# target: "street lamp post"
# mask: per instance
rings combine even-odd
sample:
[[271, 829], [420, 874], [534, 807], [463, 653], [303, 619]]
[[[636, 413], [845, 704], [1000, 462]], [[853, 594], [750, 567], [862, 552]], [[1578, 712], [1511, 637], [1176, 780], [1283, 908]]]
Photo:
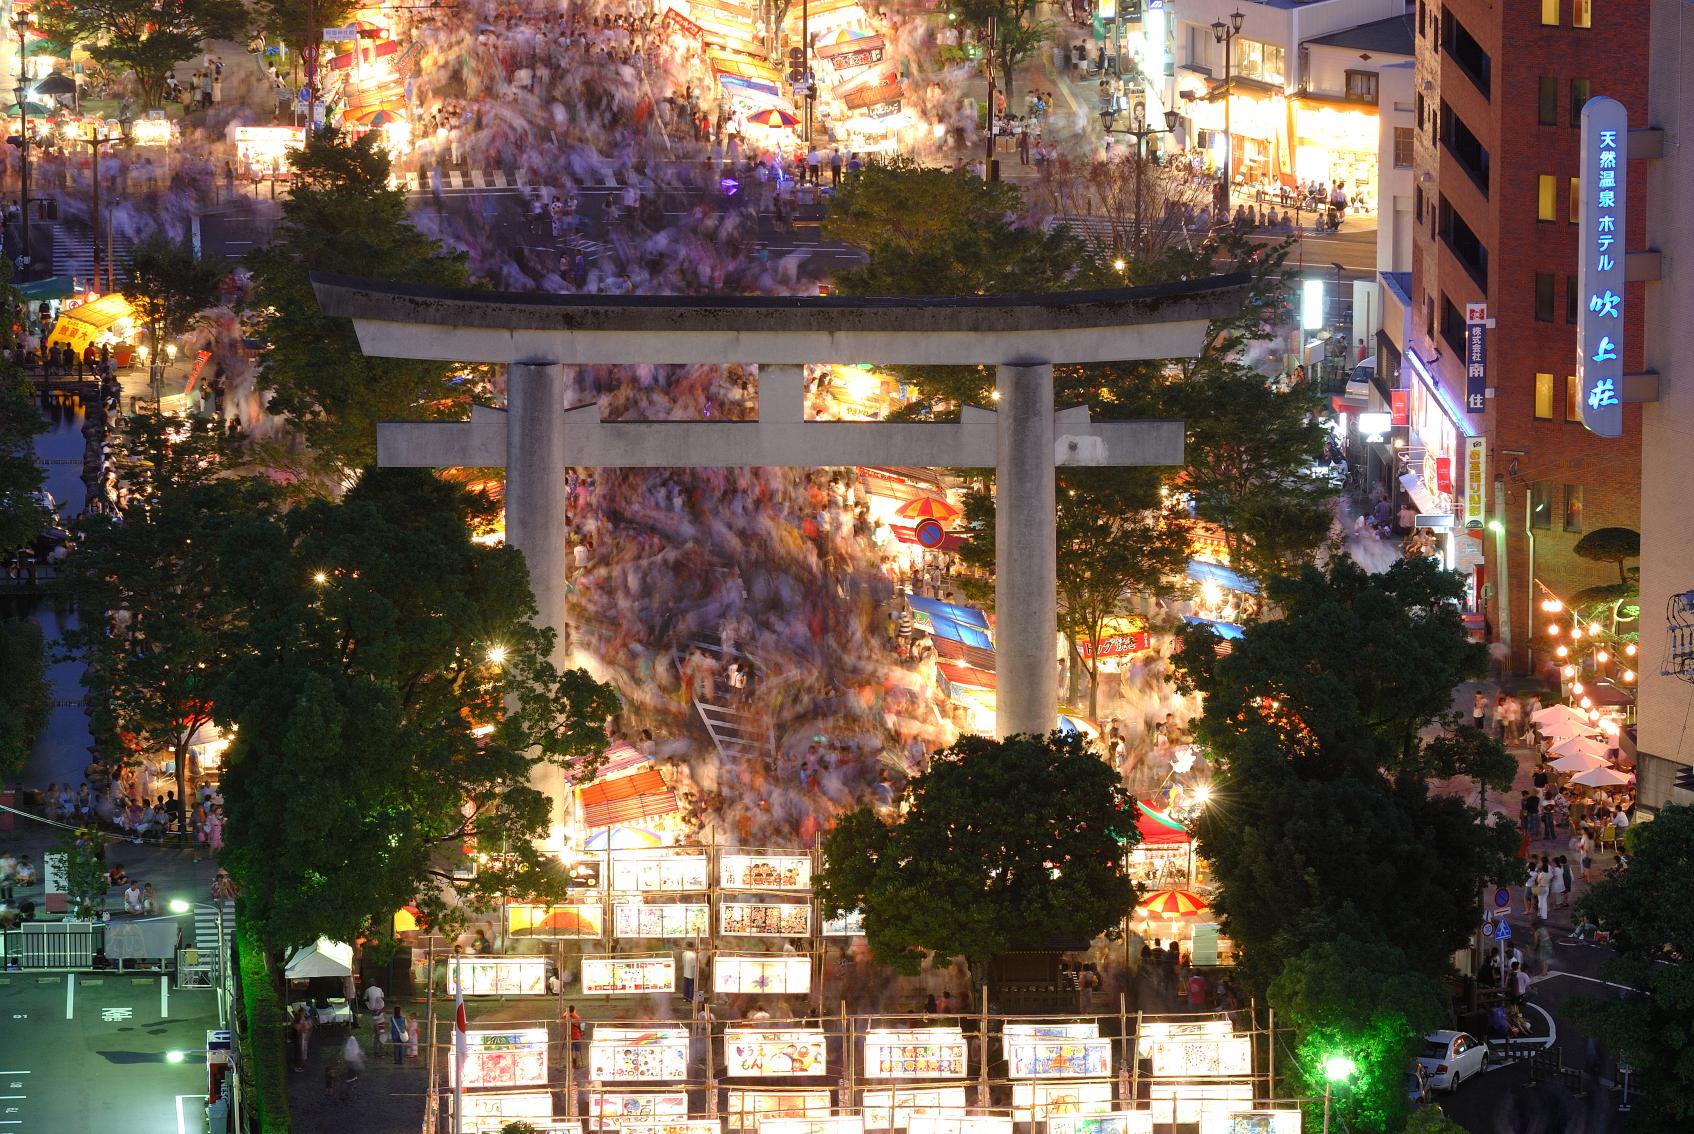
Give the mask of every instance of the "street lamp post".
[[91, 125], [88, 134], [80, 139], [91, 147], [92, 159], [91, 169], [92, 201], [91, 223], [93, 230], [93, 289], [99, 291], [103, 256], [106, 270], [106, 288], [108, 292], [115, 290], [114, 270], [109, 239], [103, 246], [102, 227], [100, 164], [101, 147], [108, 144], [129, 142], [133, 127], [132, 121], [126, 118], [121, 120], [118, 134], [104, 134], [104, 123], [98, 122]]
[[1134, 221], [1135, 241], [1133, 250], [1138, 260], [1145, 256], [1145, 243], [1142, 219], [1142, 188], [1143, 166], [1146, 160], [1145, 141], [1148, 137], [1175, 132], [1180, 116], [1177, 111], [1171, 110], [1164, 112], [1165, 129], [1146, 128], [1144, 103], [1136, 102], [1133, 115], [1134, 127], [1120, 131], [1128, 136], [1134, 138], [1136, 147], [1134, 205]]
[[23, 260], [27, 270], [32, 264], [32, 245], [30, 215], [30, 122], [28, 110], [28, 89], [26, 67], [26, 34], [32, 25], [32, 13], [19, 12], [12, 21], [19, 43], [18, 55], [19, 61], [15, 92], [21, 115], [19, 140], [20, 156], [20, 193]]
[[1225, 151], [1223, 161], [1222, 190], [1220, 200], [1220, 217], [1229, 212], [1233, 157], [1233, 138], [1231, 130], [1232, 76], [1233, 41], [1240, 32], [1244, 23], [1244, 15], [1238, 8], [1229, 18], [1227, 23], [1221, 19], [1211, 24], [1215, 41], [1223, 46], [1224, 68]]
[[1339, 1054], [1328, 1057], [1325, 1061], [1323, 1068], [1325, 1084], [1322, 1134], [1329, 1134], [1332, 1090], [1334, 1084], [1348, 1080], [1356, 1071], [1356, 1064], [1351, 1058]]

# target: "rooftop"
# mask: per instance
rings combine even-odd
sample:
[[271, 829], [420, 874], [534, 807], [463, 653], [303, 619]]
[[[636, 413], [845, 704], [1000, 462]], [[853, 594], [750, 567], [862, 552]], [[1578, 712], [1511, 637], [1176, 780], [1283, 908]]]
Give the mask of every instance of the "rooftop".
[[1374, 54], [1387, 54], [1411, 57], [1415, 54], [1412, 15], [1408, 13], [1368, 23], [1308, 40], [1305, 43], [1330, 46]]

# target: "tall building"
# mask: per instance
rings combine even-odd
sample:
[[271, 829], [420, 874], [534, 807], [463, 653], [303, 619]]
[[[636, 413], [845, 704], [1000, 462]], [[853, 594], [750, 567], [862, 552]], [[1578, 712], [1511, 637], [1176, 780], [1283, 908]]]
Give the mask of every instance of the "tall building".
[[[1546, 589], [1563, 598], [1585, 587], [1616, 580], [1615, 567], [1578, 558], [1572, 549], [1584, 533], [1605, 525], [1640, 529], [1641, 408], [1625, 406], [1623, 436], [1610, 440], [1590, 434], [1578, 421], [1576, 383], [1577, 233], [1583, 189], [1579, 176], [1580, 112], [1589, 97], [1608, 95], [1627, 107], [1632, 128], [1646, 126], [1649, 0], [1630, 0], [1596, 9], [1591, 0], [1417, 0], [1412, 264], [1404, 374], [1409, 422], [1400, 481], [1419, 513], [1440, 516], [1465, 505], [1441, 546], [1448, 565], [1467, 574], [1473, 607], [1485, 614], [1490, 639], [1519, 669], [1527, 665]], [[1626, 287], [1626, 372], [1642, 370], [1642, 283]], [[1632, 161], [1627, 248], [1643, 247], [1645, 179]], [[1486, 304], [1486, 369], [1467, 373], [1467, 316], [1482, 316]], [[1485, 447], [1483, 463], [1475, 463], [1475, 438]]]
[[1694, 804], [1694, 793], [1676, 782], [1694, 762], [1694, 594], [1694, 376], [1694, 279], [1684, 265], [1694, 265], [1694, 146], [1673, 144], [1694, 128], [1694, 0], [1652, 0], [1650, 126], [1660, 129], [1665, 140], [1663, 159], [1645, 164], [1648, 198], [1647, 237], [1666, 257], [1664, 279], [1646, 287], [1646, 363], [1659, 374], [1659, 400], [1642, 407], [1642, 482], [1641, 631], [1636, 742], [1639, 802], [1655, 810], [1667, 803]]

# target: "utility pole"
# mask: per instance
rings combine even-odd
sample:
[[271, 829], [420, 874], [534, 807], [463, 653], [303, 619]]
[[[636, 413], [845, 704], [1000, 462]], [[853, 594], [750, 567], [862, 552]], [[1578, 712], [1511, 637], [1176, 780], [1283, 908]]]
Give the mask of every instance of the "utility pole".
[[[304, 80], [307, 91], [307, 120], [305, 126], [305, 135], [308, 140], [315, 131], [316, 111], [318, 92], [317, 79], [321, 39], [317, 25], [316, 0], [306, 0], [306, 18], [305, 41], [302, 50]], [[354, 48], [357, 59], [358, 45], [355, 40]], [[273, 196], [274, 200], [274, 182], [273, 178]]]
[[985, 61], [988, 85], [987, 113], [988, 123], [984, 176], [984, 181], [994, 181], [998, 180], [995, 164], [995, 132], [996, 124], [995, 101], [996, 88], [995, 79], [995, 55], [997, 28], [997, 17], [990, 16], [988, 26], [988, 42]]
[[90, 145], [92, 157], [91, 171], [92, 203], [91, 225], [93, 232], [93, 277], [91, 285], [94, 290], [99, 290], [101, 282], [101, 266], [105, 263], [106, 289], [108, 293], [115, 290], [115, 284], [110, 225], [102, 221], [100, 163], [101, 147], [110, 143], [127, 141], [131, 127], [129, 120], [120, 122], [120, 134], [115, 136], [101, 136], [102, 124], [98, 122], [91, 126], [89, 134], [82, 139]]
[[1244, 23], [1244, 15], [1238, 8], [1229, 18], [1227, 23], [1221, 19], [1210, 24], [1216, 42], [1223, 46], [1224, 77], [1225, 147], [1222, 169], [1221, 192], [1218, 222], [1226, 221], [1230, 208], [1230, 200], [1233, 158], [1233, 138], [1231, 126], [1233, 40], [1240, 32]]
[[28, 85], [26, 77], [26, 34], [31, 26], [31, 14], [19, 11], [12, 22], [19, 42], [17, 84], [15, 91], [21, 115], [19, 136], [20, 162], [22, 247], [26, 274], [33, 265], [30, 211], [30, 123], [28, 107]]

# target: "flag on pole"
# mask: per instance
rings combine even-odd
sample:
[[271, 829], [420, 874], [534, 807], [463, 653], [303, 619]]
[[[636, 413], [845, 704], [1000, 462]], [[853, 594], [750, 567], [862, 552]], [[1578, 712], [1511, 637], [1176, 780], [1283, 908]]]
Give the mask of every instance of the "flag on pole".
[[454, 1030], [455, 1067], [454, 1085], [455, 1089], [454, 1126], [455, 1134], [463, 1134], [463, 1118], [464, 1104], [463, 1099], [465, 1068], [468, 1052], [467, 1022], [462, 987], [455, 980], [456, 1008]]
[[461, 1071], [468, 1054], [468, 1041], [467, 1020], [462, 990], [456, 993], [455, 1052]]

